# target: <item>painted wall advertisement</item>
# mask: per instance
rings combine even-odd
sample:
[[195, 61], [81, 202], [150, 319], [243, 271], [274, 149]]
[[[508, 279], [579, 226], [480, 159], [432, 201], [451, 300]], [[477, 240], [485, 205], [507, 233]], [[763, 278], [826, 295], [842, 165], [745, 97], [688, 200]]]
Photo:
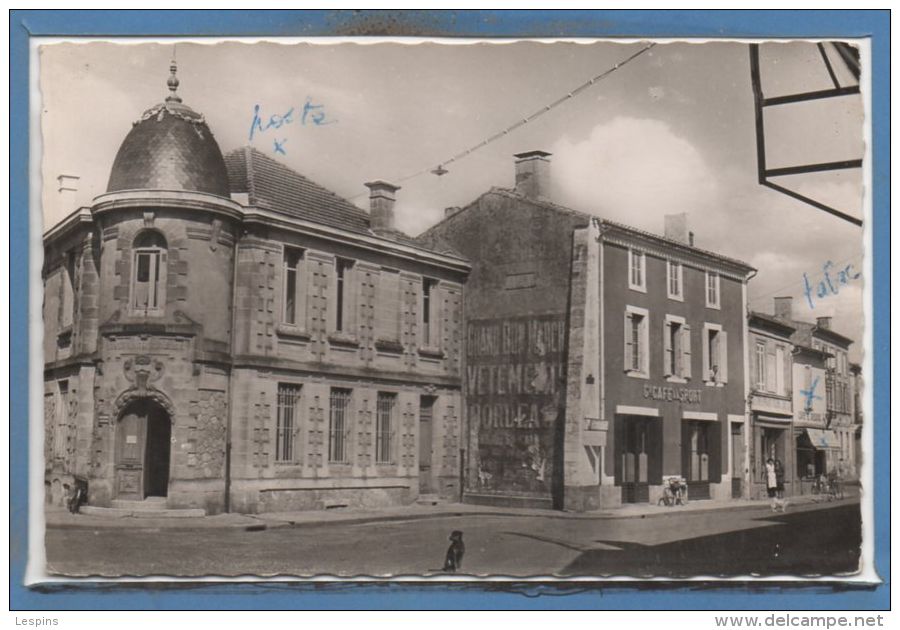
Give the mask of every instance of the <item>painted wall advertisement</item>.
[[471, 474], [468, 482], [469, 490], [477, 492], [550, 496], [553, 470], [555, 430], [564, 399], [565, 359], [565, 321], [562, 315], [470, 321], [466, 333], [467, 362], [466, 375], [467, 410], [470, 429], [477, 438], [477, 448], [473, 452], [477, 477]]

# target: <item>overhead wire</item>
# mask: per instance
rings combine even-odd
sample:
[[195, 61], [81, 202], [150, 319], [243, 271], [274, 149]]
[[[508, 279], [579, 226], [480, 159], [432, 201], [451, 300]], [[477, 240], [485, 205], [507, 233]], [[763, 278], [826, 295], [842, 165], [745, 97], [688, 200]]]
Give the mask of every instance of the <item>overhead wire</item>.
[[[617, 63], [603, 72], [591, 78], [559, 98], [474, 145], [458, 153], [446, 160], [439, 162], [436, 167], [429, 166], [396, 179], [394, 183], [402, 183], [430, 172], [440, 176], [448, 172], [445, 167], [450, 164], [458, 161], [494, 142], [552, 110], [585, 91], [592, 86], [606, 78], [655, 46], [657, 42], [651, 42], [625, 59]], [[362, 196], [363, 194], [348, 198], [352, 200]]]

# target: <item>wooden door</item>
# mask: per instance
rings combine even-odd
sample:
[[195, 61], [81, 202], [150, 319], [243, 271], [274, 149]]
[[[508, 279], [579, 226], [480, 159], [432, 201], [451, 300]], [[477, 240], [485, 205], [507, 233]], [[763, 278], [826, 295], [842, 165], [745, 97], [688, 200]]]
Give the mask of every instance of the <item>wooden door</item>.
[[731, 423], [732, 442], [731, 463], [732, 485], [732, 498], [740, 498], [743, 492], [744, 468], [744, 442], [743, 425], [738, 423]]
[[144, 496], [152, 496], [163, 497], [167, 496], [169, 476], [171, 424], [167, 415], [159, 410], [153, 410], [148, 416], [146, 434], [146, 446], [144, 462]]
[[146, 409], [142, 406], [133, 406], [122, 416], [117, 426], [116, 498], [126, 500], [142, 500], [144, 496], [143, 464], [146, 447], [147, 416]]
[[433, 492], [432, 471], [432, 446], [433, 424], [433, 408], [435, 399], [431, 396], [423, 396], [420, 400], [419, 433], [419, 494], [428, 494]]
[[649, 422], [642, 418], [627, 419], [624, 425], [624, 439], [621, 468], [622, 472], [622, 501], [626, 503], [648, 502], [649, 498], [649, 437]]

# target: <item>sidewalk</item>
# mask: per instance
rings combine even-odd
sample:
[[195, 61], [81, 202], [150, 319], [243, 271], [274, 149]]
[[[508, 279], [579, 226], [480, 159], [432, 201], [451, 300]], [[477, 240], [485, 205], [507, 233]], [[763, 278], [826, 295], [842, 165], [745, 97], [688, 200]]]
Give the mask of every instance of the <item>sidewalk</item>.
[[[47, 528], [107, 529], [112, 528], [183, 530], [226, 528], [252, 531], [288, 527], [318, 526], [333, 523], [346, 525], [367, 523], [390, 522], [462, 516], [523, 517], [574, 520], [644, 519], [684, 513], [696, 514], [740, 510], [766, 510], [770, 504], [768, 500], [750, 500], [736, 499], [724, 502], [694, 501], [685, 506], [667, 507], [648, 504], [632, 504], [606, 510], [580, 513], [535, 509], [498, 507], [455, 503], [440, 504], [433, 506], [410, 505], [370, 509], [345, 509], [268, 513], [252, 515], [230, 513], [211, 516], [173, 519], [169, 518], [135, 517], [109, 518], [70, 513], [63, 508], [46, 508]], [[859, 497], [859, 487], [846, 488], [844, 500], [829, 501], [818, 495], [805, 495], [788, 499], [788, 512], [792, 507], [806, 506], [810, 509], [857, 502]]]

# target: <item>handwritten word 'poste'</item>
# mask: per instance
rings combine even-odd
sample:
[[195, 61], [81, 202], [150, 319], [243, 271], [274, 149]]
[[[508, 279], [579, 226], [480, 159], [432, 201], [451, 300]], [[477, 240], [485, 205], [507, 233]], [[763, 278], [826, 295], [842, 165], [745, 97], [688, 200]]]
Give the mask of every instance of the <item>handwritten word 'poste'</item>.
[[[302, 126], [324, 126], [338, 121], [328, 119], [324, 106], [320, 104], [314, 104], [308, 97], [301, 108], [293, 106], [282, 113], [276, 113], [268, 115], [264, 115], [259, 104], [254, 105], [253, 115], [249, 133], [249, 140], [253, 141], [254, 137], [273, 130], [278, 130], [290, 125], [298, 124]], [[273, 138], [273, 152], [286, 155], [285, 145], [287, 141], [286, 137]]]

